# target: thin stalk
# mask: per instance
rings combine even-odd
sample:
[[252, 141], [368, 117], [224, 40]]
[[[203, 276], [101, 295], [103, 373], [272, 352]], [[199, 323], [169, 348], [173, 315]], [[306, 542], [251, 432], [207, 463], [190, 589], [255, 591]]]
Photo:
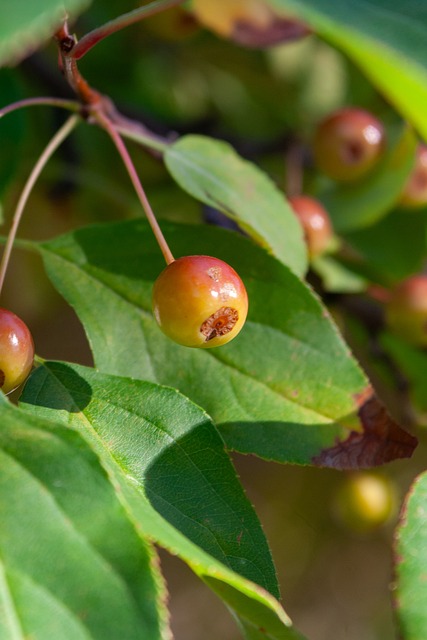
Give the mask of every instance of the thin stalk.
[[99, 123], [109, 135], [116, 147], [121, 157], [126, 168], [153, 232], [167, 264], [174, 262], [174, 257], [162, 232], [143, 188], [138, 176], [134, 165], [127, 149], [121, 137], [115, 128], [113, 123], [102, 113], [97, 113], [96, 117]]
[[25, 206], [28, 200], [30, 194], [41, 172], [52, 155], [59, 146], [70, 133], [79, 121], [79, 116], [72, 114], [68, 119], [56, 133], [50, 141], [34, 166], [21, 194], [13, 217], [12, 224], [5, 246], [0, 265], [0, 294], [2, 289], [12, 249]]
[[95, 29], [84, 36], [81, 39], [73, 48], [68, 55], [76, 60], [81, 58], [100, 41], [112, 34], [141, 20], [149, 17], [169, 8], [182, 4], [185, 0], [157, 0], [149, 4], [122, 15], [106, 23], [100, 27]]
[[119, 122], [114, 122], [114, 127], [117, 132], [121, 134], [121, 136], [134, 141], [141, 145], [163, 154], [171, 143], [169, 143], [163, 138], [145, 130], [138, 122], [133, 125], [130, 121], [126, 124], [122, 121]]
[[24, 99], [8, 105], [2, 109], [0, 109], [0, 118], [16, 110], [29, 106], [33, 106], [40, 105], [56, 107], [67, 109], [76, 112], [81, 108], [81, 105], [75, 101], [62, 99], [51, 97], [39, 97], [35, 98]]

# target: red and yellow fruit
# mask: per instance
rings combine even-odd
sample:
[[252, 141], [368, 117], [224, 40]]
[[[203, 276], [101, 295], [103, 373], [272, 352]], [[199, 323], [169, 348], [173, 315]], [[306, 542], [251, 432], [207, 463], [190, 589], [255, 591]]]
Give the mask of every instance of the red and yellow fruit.
[[400, 204], [406, 208], [417, 208], [427, 206], [427, 145], [421, 144], [417, 147], [415, 165], [401, 195]]
[[6, 394], [11, 392], [25, 381], [29, 374], [33, 365], [34, 355], [34, 346], [31, 334], [27, 326], [20, 318], [10, 311], [0, 308], [0, 389]]
[[177, 343], [190, 347], [210, 348], [222, 345], [233, 339], [241, 330], [245, 322], [248, 309], [248, 297], [242, 280], [230, 265], [214, 257], [195, 255], [176, 259], [164, 269], [155, 282], [153, 292], [153, 309], [156, 320], [164, 333]]
[[313, 142], [313, 150], [315, 162], [321, 171], [334, 180], [345, 182], [357, 181], [371, 171], [383, 154], [385, 142], [385, 133], [381, 122], [369, 112], [358, 108], [344, 108], [327, 117], [318, 125]]
[[328, 214], [320, 202], [312, 197], [304, 195], [290, 197], [289, 201], [302, 226], [310, 258], [314, 258], [324, 253], [330, 244], [333, 236], [333, 232], [331, 222]]

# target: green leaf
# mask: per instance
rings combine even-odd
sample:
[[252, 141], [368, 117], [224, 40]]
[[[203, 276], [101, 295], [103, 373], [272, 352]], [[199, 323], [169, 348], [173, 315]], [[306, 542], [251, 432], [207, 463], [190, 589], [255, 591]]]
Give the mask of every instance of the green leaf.
[[345, 239], [357, 252], [365, 262], [367, 268], [371, 271], [372, 277], [388, 285], [398, 282], [408, 276], [421, 270], [425, 259], [427, 246], [427, 210], [406, 210], [400, 209], [393, 212], [367, 229], [361, 229], [345, 235]]
[[337, 233], [344, 233], [370, 226], [382, 218], [392, 209], [399, 197], [413, 167], [417, 142], [412, 130], [405, 126], [399, 135], [398, 140], [389, 142], [389, 149], [385, 157], [377, 168], [364, 180], [355, 184], [345, 185], [330, 182], [328, 188], [318, 195], [330, 215]]
[[402, 512], [402, 518], [396, 534], [395, 559], [396, 566], [395, 571], [396, 579], [395, 590], [395, 601], [402, 640], [423, 640], [427, 635], [427, 583], [426, 579], [427, 567], [427, 472], [423, 472], [414, 482], [406, 499], [406, 503]]
[[90, 4], [90, 0], [51, 0], [37, 0], [37, 2], [28, 2], [24, 0], [19, 0], [12, 2], [1, 2], [0, 7], [0, 65], [13, 63], [30, 53], [45, 40], [52, 36], [63, 20], [66, 10], [73, 18]]
[[426, 420], [427, 412], [427, 355], [425, 351], [410, 344], [390, 333], [383, 333], [380, 337], [380, 342], [383, 347], [391, 356], [396, 363], [399, 369], [407, 379], [409, 383], [409, 389], [413, 403], [418, 410], [424, 414], [424, 420]]
[[313, 30], [348, 55], [406, 119], [413, 123], [423, 137], [427, 137], [427, 121], [425, 117], [425, 106], [427, 102], [427, 8], [425, 3], [414, 0], [408, 0], [403, 3], [399, 0], [348, 0], [344, 3], [339, 0], [267, 0], [270, 4], [307, 22]]
[[271, 593], [278, 595], [275, 573], [267, 543], [255, 513], [244, 495], [231, 463], [224, 450], [224, 444], [207, 414], [175, 390], [145, 382], [101, 374], [92, 369], [60, 363], [48, 363], [36, 370], [25, 387], [23, 401], [28, 409], [43, 417], [59, 419], [80, 433], [97, 454], [130, 518], [139, 532], [181, 557], [239, 616], [270, 633], [272, 638], [295, 639], [301, 636], [291, 628], [289, 619]]
[[232, 147], [226, 143], [201, 136], [191, 135], [182, 138], [167, 148], [164, 158], [167, 167], [173, 177], [182, 188], [201, 201], [225, 213], [253, 238], [289, 267], [298, 275], [303, 275], [307, 265], [307, 254], [301, 227], [284, 196], [262, 170], [238, 156]]
[[321, 278], [323, 287], [327, 292], [352, 293], [358, 293], [366, 290], [368, 283], [366, 279], [354, 272], [347, 266], [336, 259], [335, 257], [327, 255], [322, 255], [313, 260], [311, 267], [314, 272]]
[[349, 468], [375, 465], [395, 457], [410, 455], [416, 441], [392, 422], [375, 399], [369, 384], [319, 300], [290, 270], [247, 239], [221, 229], [163, 224], [175, 256], [198, 253], [215, 255], [229, 263], [239, 272], [246, 285], [250, 300], [248, 321], [238, 337], [223, 347], [206, 350], [189, 349], [175, 344], [162, 334], [153, 317], [151, 309], [151, 285], [163, 267], [161, 254], [145, 221], [134, 221], [83, 229], [39, 246], [49, 275], [56, 287], [75, 308], [87, 332], [98, 368], [105, 372], [150, 380], [176, 387], [209, 412], [219, 427], [229, 448], [278, 461]]
[[122, 637], [130, 640], [163, 639], [170, 638], [165, 603], [165, 591], [153, 551], [149, 545], [137, 537], [96, 458], [77, 434], [62, 426], [28, 414], [3, 400], [0, 405], [0, 637], [6, 640], [30, 638], [37, 640], [104, 640]]

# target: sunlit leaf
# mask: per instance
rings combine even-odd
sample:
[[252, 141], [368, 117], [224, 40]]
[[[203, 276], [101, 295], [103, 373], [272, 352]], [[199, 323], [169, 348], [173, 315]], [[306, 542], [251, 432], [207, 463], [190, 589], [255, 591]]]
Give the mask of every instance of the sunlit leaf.
[[220, 437], [208, 416], [175, 390], [145, 382], [101, 374], [92, 369], [60, 363], [47, 363], [33, 374], [26, 386], [22, 399], [24, 406], [41, 416], [61, 420], [70, 427], [78, 431], [97, 454], [130, 518], [139, 532], [184, 559], [189, 565], [239, 616], [258, 627], [264, 627], [271, 638], [295, 640], [300, 637], [271, 593], [278, 595], [276, 577], [270, 554], [263, 532], [253, 509], [245, 497]]
[[164, 600], [166, 596], [153, 551], [147, 543], [137, 537], [96, 459], [77, 434], [62, 426], [28, 414], [6, 402], [3, 397], [0, 406], [0, 627], [0, 638], [19, 640], [30, 637], [35, 640], [85, 640], [89, 638], [104, 640], [124, 637], [134, 640], [165, 640], [169, 638], [168, 621]]
[[245, 238], [224, 230], [163, 225], [175, 255], [214, 254], [236, 268], [246, 285], [250, 300], [248, 321], [238, 337], [223, 347], [205, 350], [191, 349], [177, 345], [163, 335], [154, 320], [151, 309], [152, 283], [162, 268], [161, 254], [146, 224], [142, 221], [87, 228], [40, 246], [49, 275], [57, 288], [75, 308], [89, 336], [97, 367], [102, 371], [155, 381], [176, 387], [208, 411], [218, 425], [229, 448], [283, 462], [311, 463], [342, 468], [368, 467], [411, 453], [416, 441], [399, 428], [387, 415], [323, 306], [309, 288], [286, 267]]

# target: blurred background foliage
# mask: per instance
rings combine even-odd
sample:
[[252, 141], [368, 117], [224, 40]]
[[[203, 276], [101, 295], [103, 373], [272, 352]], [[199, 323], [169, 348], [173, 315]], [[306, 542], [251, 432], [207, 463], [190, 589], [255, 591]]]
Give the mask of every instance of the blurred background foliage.
[[[391, 128], [401, 126], [400, 118], [349, 60], [315, 35], [263, 50], [243, 48], [202, 28], [185, 9], [173, 9], [116, 34], [101, 43], [81, 61], [80, 70], [92, 85], [112, 98], [122, 112], [143, 122], [159, 135], [175, 137], [192, 131], [230, 141], [241, 155], [261, 166], [285, 193], [289, 182], [289, 160], [296, 147], [300, 151], [306, 189], [321, 194], [325, 184], [313, 166], [309, 145], [316, 123], [326, 114], [344, 105], [360, 105], [374, 113]], [[236, 467], [264, 525], [278, 569], [284, 603], [297, 628], [313, 640], [385, 640], [394, 636], [390, 597], [392, 534], [400, 501], [415, 474], [422, 469], [426, 446], [422, 443], [411, 462], [396, 462], [376, 473], [379, 485], [373, 494], [383, 496], [374, 507], [356, 501], [352, 513], [347, 513], [356, 482], [365, 475], [273, 465], [251, 457], [234, 456]], [[339, 236], [340, 254], [323, 262], [308, 276], [330, 307], [342, 331], [394, 415], [407, 426], [423, 426], [427, 421], [426, 381], [427, 355], [385, 331], [381, 304], [363, 295], [368, 283], [389, 285], [423, 268], [426, 253], [425, 236], [427, 209], [410, 212], [393, 208], [372, 224]], [[80, 126], [48, 165], [31, 198], [19, 235], [42, 240], [90, 222], [133, 218], [141, 212], [124, 170], [107, 136], [94, 127]], [[18, 313], [32, 328], [39, 355], [91, 364], [90, 351], [78, 320], [49, 284], [38, 258], [17, 248], [6, 283], [3, 304]], [[0, 199], [6, 234], [14, 204], [37, 155], [65, 117], [55, 109], [38, 107], [17, 112], [0, 121]], [[161, 554], [171, 593], [172, 626], [178, 640], [204, 638], [238, 639], [238, 632], [221, 603], [177, 560]], [[0, 70], [0, 93], [2, 106], [25, 97], [41, 95], [71, 96], [58, 70], [56, 46], [52, 41], [14, 68]], [[177, 187], [157, 158], [130, 144], [135, 162], [153, 207], [160, 219], [201, 223], [213, 214]], [[133, 6], [114, 0], [95, 0], [74, 26], [77, 35], [85, 33]]]

